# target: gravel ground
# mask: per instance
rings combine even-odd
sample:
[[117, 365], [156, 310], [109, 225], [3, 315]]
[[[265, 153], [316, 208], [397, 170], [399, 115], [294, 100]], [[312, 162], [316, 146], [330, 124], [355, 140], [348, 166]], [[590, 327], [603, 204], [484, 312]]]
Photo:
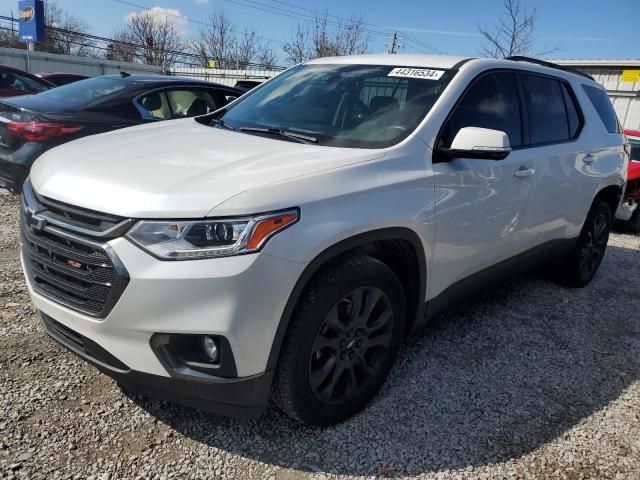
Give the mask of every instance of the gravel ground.
[[526, 276], [461, 306], [422, 334], [407, 341], [388, 383], [366, 411], [339, 426], [322, 430], [300, 427], [272, 407], [264, 417], [251, 421], [226, 420], [205, 413], [124, 393], [109, 379], [46, 338], [29, 302], [18, 261], [17, 200], [0, 192], [0, 478], [173, 478], [304, 479], [370, 477], [415, 478], [640, 478], [640, 298], [637, 287], [640, 276], [640, 238], [615, 233], [600, 272], [590, 287], [578, 291], [561, 288], [538, 275]]

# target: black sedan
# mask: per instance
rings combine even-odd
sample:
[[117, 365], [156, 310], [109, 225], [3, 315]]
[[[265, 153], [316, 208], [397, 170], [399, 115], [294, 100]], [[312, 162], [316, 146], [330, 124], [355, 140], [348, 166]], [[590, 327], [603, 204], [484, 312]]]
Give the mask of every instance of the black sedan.
[[37, 94], [4, 99], [0, 103], [0, 187], [20, 192], [32, 164], [42, 153], [61, 144], [86, 136], [149, 122], [190, 117], [206, 114], [222, 107], [242, 94], [239, 90], [226, 86], [199, 81], [162, 76], [131, 75], [124, 73], [86, 79]]

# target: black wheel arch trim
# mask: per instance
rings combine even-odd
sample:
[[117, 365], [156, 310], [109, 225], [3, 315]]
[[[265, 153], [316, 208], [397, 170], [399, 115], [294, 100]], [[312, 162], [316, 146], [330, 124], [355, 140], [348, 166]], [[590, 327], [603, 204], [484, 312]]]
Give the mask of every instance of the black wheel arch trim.
[[267, 364], [266, 371], [276, 368], [287, 331], [296, 306], [305, 288], [316, 273], [331, 260], [347, 252], [376, 242], [394, 240], [403, 240], [409, 242], [415, 252], [418, 261], [419, 285], [417, 303], [415, 307], [415, 318], [409, 319], [412, 326], [418, 324], [424, 315], [427, 279], [427, 266], [423, 243], [416, 232], [406, 227], [389, 227], [360, 233], [331, 245], [315, 257], [307, 266], [299, 277], [288, 299], [275, 334]]

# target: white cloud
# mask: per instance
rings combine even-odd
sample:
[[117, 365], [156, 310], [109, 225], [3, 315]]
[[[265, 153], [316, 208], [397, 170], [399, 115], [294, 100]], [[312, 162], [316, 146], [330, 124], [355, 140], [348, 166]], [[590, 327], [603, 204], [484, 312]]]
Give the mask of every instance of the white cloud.
[[195, 0], [195, 3], [199, 5], [207, 5], [209, 2], [209, 0]]
[[156, 6], [148, 9], [130, 13], [125, 16], [125, 21], [129, 22], [131, 18], [144, 12], [149, 12], [162, 21], [168, 22], [172, 23], [179, 34], [185, 34], [188, 30], [188, 19], [179, 10], [175, 9], [165, 8]]

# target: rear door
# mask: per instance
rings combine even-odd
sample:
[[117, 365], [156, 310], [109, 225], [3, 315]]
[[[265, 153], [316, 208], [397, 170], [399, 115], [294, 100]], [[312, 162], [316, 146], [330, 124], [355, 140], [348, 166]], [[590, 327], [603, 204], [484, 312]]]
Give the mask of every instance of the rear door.
[[435, 158], [433, 168], [435, 176], [437, 225], [433, 272], [430, 278], [430, 296], [434, 297], [448, 287], [470, 275], [508, 259], [515, 259], [519, 253], [533, 245], [527, 235], [529, 222], [527, 206], [536, 181], [532, 153], [522, 147], [527, 134], [517, 73], [510, 71], [497, 71], [484, 74], [474, 80], [448, 118], [439, 137], [438, 147], [449, 148], [456, 134], [463, 127], [479, 127], [507, 132], [513, 151], [502, 161], [459, 158], [440, 162]]
[[571, 225], [578, 220], [576, 210], [577, 204], [588, 209], [593, 193], [593, 188], [583, 177], [581, 160], [589, 154], [578, 140], [583, 129], [584, 119], [572, 87], [568, 82], [555, 77], [523, 71], [520, 75], [525, 101], [525, 108], [529, 125], [529, 136], [524, 147], [533, 158], [533, 163], [536, 174], [536, 189], [529, 207], [529, 234], [538, 245], [574, 236]]

